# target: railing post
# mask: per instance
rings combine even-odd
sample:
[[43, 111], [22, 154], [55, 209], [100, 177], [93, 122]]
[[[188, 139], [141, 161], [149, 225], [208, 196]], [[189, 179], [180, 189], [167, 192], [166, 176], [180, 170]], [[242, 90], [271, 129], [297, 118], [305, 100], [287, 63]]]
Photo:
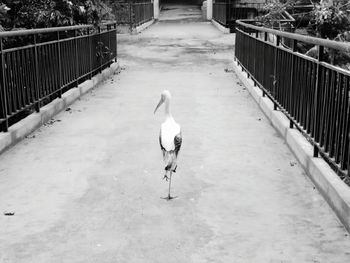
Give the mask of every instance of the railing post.
[[230, 16], [230, 0], [226, 0], [226, 12], [225, 17], [226, 15], [225, 21], [225, 25], [228, 26], [229, 26]]
[[[274, 74], [273, 89], [273, 93], [272, 95], [275, 99], [276, 92], [277, 77], [276, 79], [277, 72], [277, 59], [278, 47], [280, 44], [280, 36], [276, 36], [276, 45], [275, 49], [274, 64]], [[274, 110], [277, 110], [277, 105], [274, 99]]]
[[76, 87], [78, 87], [79, 83], [79, 63], [78, 46], [78, 42], [77, 31], [75, 28], [74, 32], [75, 40], [75, 54], [76, 70]]
[[132, 20], [133, 15], [132, 12], [133, 14], [133, 9], [132, 0], [129, 0], [129, 22], [130, 32], [132, 32], [133, 26], [133, 20], [132, 22], [133, 18]]
[[[102, 27], [98, 26], [98, 35], [99, 37], [98, 46], [100, 49], [100, 45], [103, 45], [102, 41], [101, 32], [101, 28]], [[102, 71], [102, 58], [103, 50], [98, 50], [102, 52], [100, 52], [99, 61], [99, 73], [103, 72]]]
[[114, 23], [114, 27], [115, 31], [114, 29], [115, 39], [115, 62], [117, 62], [118, 49], [117, 42], [118, 44], [117, 34], [118, 36], [117, 31], [117, 25], [118, 24]]
[[316, 71], [317, 76], [316, 79], [315, 91], [314, 102], [314, 122], [313, 126], [312, 133], [313, 136], [315, 141], [313, 155], [314, 157], [318, 157], [319, 151], [317, 144], [319, 140], [318, 136], [319, 132], [317, 128], [319, 126], [318, 123], [318, 116], [317, 118], [318, 110], [318, 95], [321, 82], [320, 66], [320, 62], [323, 61], [324, 51], [324, 47], [320, 45], [319, 47], [318, 45], [318, 59]]
[[[291, 70], [291, 80], [290, 85], [289, 102], [289, 106], [290, 110], [293, 106], [292, 107], [293, 101], [292, 97], [293, 95], [294, 75], [295, 57], [294, 52], [296, 52], [297, 48], [297, 42], [296, 40], [292, 40], [292, 49], [293, 53], [292, 53]], [[293, 128], [293, 123], [291, 119], [290, 120], [289, 128]]]
[[0, 87], [2, 87], [2, 89], [0, 89], [1, 95], [0, 93], [1, 98], [2, 98], [0, 107], [5, 120], [4, 121], [0, 126], [0, 131], [8, 132], [8, 123], [7, 104], [7, 97], [5, 75], [5, 59], [3, 49], [4, 51], [3, 44], [3, 40], [4, 39], [0, 38], [0, 43], [1, 61], [1, 69], [0, 74], [1, 80]]
[[35, 106], [35, 110], [38, 112], [40, 112], [40, 99], [39, 82], [39, 70], [38, 59], [37, 42], [37, 36], [38, 35], [34, 34], [34, 47], [35, 65], [35, 93], [37, 97], [36, 100]]
[[111, 31], [111, 27], [108, 23], [107, 27], [108, 37], [108, 44], [109, 54], [108, 63], [110, 63], [111, 59], [111, 55], [110, 50], [111, 52], [111, 47], [110, 43], [111, 43], [110, 37]]
[[[261, 84], [264, 88], [266, 82], [265, 71], [265, 63], [262, 63], [262, 72], [263, 72], [262, 76], [262, 80]], [[266, 54], [265, 56], [266, 52], [265, 43], [262, 45], [264, 45], [263, 54], [263, 58], [265, 61]], [[267, 32], [264, 32], [264, 40], [266, 43], [267, 39]], [[263, 96], [267, 95], [264, 92], [263, 91]]]
[[62, 88], [63, 84], [62, 79], [62, 73], [61, 56], [61, 51], [60, 44], [61, 46], [60, 37], [60, 33], [58, 30], [57, 35], [57, 40], [58, 56], [58, 63], [59, 79], [59, 86], [58, 97], [61, 98], [62, 96]]
[[90, 28], [88, 28], [88, 32], [86, 33], [88, 33], [89, 43], [89, 64], [90, 68], [89, 79], [93, 78], [92, 77], [93, 66], [92, 63], [92, 37], [91, 33]]

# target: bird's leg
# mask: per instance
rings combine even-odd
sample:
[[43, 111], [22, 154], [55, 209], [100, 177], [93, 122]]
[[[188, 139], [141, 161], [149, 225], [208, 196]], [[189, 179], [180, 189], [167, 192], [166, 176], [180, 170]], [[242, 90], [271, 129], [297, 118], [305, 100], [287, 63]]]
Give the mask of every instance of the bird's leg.
[[169, 185], [168, 198], [166, 199], [170, 200], [174, 198], [175, 197], [171, 197], [170, 193], [171, 187], [171, 182], [172, 172], [170, 169], [169, 181]]
[[166, 197], [162, 197], [162, 199], [170, 200], [175, 198], [177, 198], [170, 195], [171, 188], [171, 184], [172, 172], [170, 169], [169, 174], [169, 176], [167, 175], [168, 171], [166, 173], [164, 177], [164, 179], [165, 177], [168, 182], [169, 180], [169, 185], [168, 196]]

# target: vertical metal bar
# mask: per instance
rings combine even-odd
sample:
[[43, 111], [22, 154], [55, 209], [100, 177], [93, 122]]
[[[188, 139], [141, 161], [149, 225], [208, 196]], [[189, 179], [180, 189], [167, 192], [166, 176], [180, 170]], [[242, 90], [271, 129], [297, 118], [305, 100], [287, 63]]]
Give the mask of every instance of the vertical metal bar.
[[229, 28], [231, 33], [232, 21], [232, 5], [231, 0], [228, 0], [228, 20], [227, 24], [228, 22], [228, 26]]
[[18, 53], [18, 64], [20, 65], [19, 68], [19, 74], [20, 86], [19, 84], [20, 93], [21, 103], [20, 103], [22, 108], [25, 107], [25, 91], [26, 93], [25, 87], [24, 64], [25, 63], [23, 59], [23, 50], [19, 50]]
[[[317, 72], [317, 80], [315, 89], [314, 104], [314, 118], [313, 133], [314, 135], [318, 133], [318, 128], [317, 130], [318, 124], [318, 96], [321, 78], [320, 69], [320, 63], [323, 59], [324, 52], [324, 48], [323, 46], [319, 46], [318, 53], [318, 60], [316, 72]], [[315, 140], [313, 156], [318, 158], [319, 150], [316, 144], [317, 144], [316, 136], [314, 136]]]
[[129, 0], [129, 20], [130, 32], [132, 32], [133, 26], [133, 18], [132, 20], [133, 16], [133, 9], [132, 0]]
[[[101, 28], [102, 27], [98, 26], [98, 38], [99, 36], [98, 46], [99, 48], [103, 48], [100, 46], [104, 43], [102, 43], [101, 32]], [[102, 70], [102, 50], [98, 50], [100, 51], [99, 62], [99, 71], [101, 74]]]
[[89, 27], [87, 34], [88, 32], [89, 46], [89, 73], [90, 71], [89, 75], [89, 79], [93, 78], [92, 77], [93, 68], [92, 61], [92, 35]]
[[76, 66], [75, 75], [76, 83], [76, 87], [78, 87], [79, 83], [79, 61], [78, 44], [78, 40], [77, 31], [75, 28], [74, 32], [75, 42], [75, 68]]
[[109, 53], [108, 62], [110, 66], [111, 60], [111, 52], [110, 54], [111, 48], [111, 42], [110, 37], [111, 33], [111, 29], [110, 25], [107, 25], [108, 43]]
[[62, 88], [63, 84], [62, 79], [62, 73], [61, 56], [61, 50], [60, 33], [58, 30], [57, 35], [57, 41], [58, 57], [58, 64], [59, 80], [59, 86], [58, 97], [61, 98], [62, 96]]
[[[266, 68], [265, 63], [266, 59], [265, 61], [267, 51], [267, 47], [266, 43], [263, 43], [262, 42], [263, 48], [263, 55], [262, 53], [263, 57], [262, 70], [262, 79], [261, 84], [264, 88], [265, 87], [266, 81]], [[266, 42], [267, 40], [267, 32], [264, 32], [264, 41]], [[263, 95], [265, 95], [264, 93]]]
[[225, 17], [225, 26], [229, 26], [229, 21], [230, 9], [229, 11], [230, 7], [230, 5], [229, 1], [231, 0], [226, 0], [226, 8], [225, 12], [226, 10]]
[[35, 110], [38, 112], [40, 112], [40, 102], [41, 98], [40, 95], [41, 93], [39, 89], [40, 89], [39, 84], [39, 71], [38, 58], [37, 41], [37, 36], [38, 35], [34, 34], [34, 47], [35, 65], [35, 92], [36, 96], [35, 101]]
[[[294, 40], [292, 42], [292, 48], [293, 54], [290, 56], [292, 56], [291, 65], [291, 72], [290, 77], [291, 75], [290, 82], [290, 86], [289, 101], [290, 109], [293, 102], [293, 96], [294, 74], [295, 60], [295, 56], [294, 52], [296, 52], [297, 46], [297, 42], [298, 41]], [[293, 128], [293, 123], [291, 119], [289, 127], [292, 128]], [[289, 113], [291, 113], [290, 110]]]
[[115, 39], [115, 62], [117, 62], [118, 58], [117, 59], [118, 54], [118, 50], [117, 46], [118, 40], [117, 36], [118, 38], [117, 29], [117, 25], [118, 24], [114, 23], [114, 27], [115, 31], [114, 29]]
[[28, 104], [29, 98], [28, 100], [29, 95], [29, 91], [30, 91], [29, 87], [28, 83], [29, 85], [28, 76], [29, 78], [27, 63], [28, 63], [27, 54], [28, 49], [24, 49], [22, 53], [23, 72], [23, 83], [24, 105], [27, 106], [28, 106], [29, 102]]
[[350, 170], [348, 166], [347, 165], [347, 156], [349, 152], [349, 133], [350, 117], [349, 96], [350, 86], [349, 81], [349, 77], [346, 77], [346, 80], [344, 90], [344, 94], [345, 110], [343, 120], [344, 126], [342, 132], [342, 137], [343, 135], [342, 142], [341, 156], [340, 160], [341, 164], [341, 169], [346, 169]]
[[347, 98], [347, 97], [344, 93], [345, 86], [344, 83], [344, 75], [340, 74], [339, 77], [338, 86], [337, 84], [338, 90], [337, 103], [338, 107], [337, 112], [336, 131], [335, 138], [335, 163], [339, 163], [340, 156], [341, 142], [341, 136], [344, 123], [342, 120], [343, 120], [344, 112], [345, 112], [344, 105], [344, 98], [348, 99]]
[[8, 132], [8, 123], [7, 104], [7, 93], [5, 77], [5, 60], [3, 43], [3, 39], [1, 37], [0, 39], [0, 43], [1, 61], [1, 72], [0, 70], [1, 81], [0, 85], [2, 86], [2, 89], [0, 89], [2, 99], [0, 107], [2, 108], [2, 112], [4, 117], [4, 121], [0, 126], [0, 131]]
[[12, 89], [14, 93], [14, 97], [13, 95], [14, 101], [14, 106], [15, 104], [14, 111], [18, 112], [17, 111], [21, 109], [21, 103], [19, 87], [19, 72], [18, 59], [17, 55], [18, 53], [17, 51], [13, 51], [12, 53], [11, 51], [11, 59], [14, 65], [12, 73], [13, 73], [12, 77], [14, 78], [12, 80], [13, 84]]
[[[274, 58], [274, 74], [273, 89], [273, 93], [272, 95], [275, 99], [276, 93], [277, 77], [276, 78], [277, 72], [277, 63], [278, 49], [279, 51], [278, 47], [280, 43], [280, 36], [276, 36], [276, 42]], [[275, 101], [274, 102], [274, 110], [277, 110], [277, 105]]]

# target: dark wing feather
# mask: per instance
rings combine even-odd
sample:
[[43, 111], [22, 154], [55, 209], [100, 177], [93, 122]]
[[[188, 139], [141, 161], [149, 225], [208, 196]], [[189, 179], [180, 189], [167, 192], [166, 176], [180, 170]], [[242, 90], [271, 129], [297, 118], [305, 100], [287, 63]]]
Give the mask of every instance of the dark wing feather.
[[182, 142], [182, 136], [181, 132], [174, 137], [175, 152], [176, 156], [177, 156], [180, 150]]
[[159, 141], [161, 149], [163, 152], [166, 151], [162, 144], [161, 137], [161, 131], [159, 134]]

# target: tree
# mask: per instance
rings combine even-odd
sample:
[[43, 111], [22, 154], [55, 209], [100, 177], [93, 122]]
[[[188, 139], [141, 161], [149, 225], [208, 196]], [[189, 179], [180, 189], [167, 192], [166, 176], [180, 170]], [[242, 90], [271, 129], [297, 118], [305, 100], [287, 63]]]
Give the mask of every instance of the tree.
[[[2, 4], [0, 1], [0, 26], [9, 30], [16, 28], [37, 28], [61, 26], [69, 26], [79, 24], [98, 24], [105, 19], [112, 19], [113, 17], [111, 10], [102, 0], [2, 0]], [[6, 12], [3, 11], [6, 6]]]
[[319, 4], [315, 5], [313, 12], [313, 18], [310, 22], [310, 26], [313, 30], [317, 36], [324, 38], [334, 39], [345, 32], [350, 30], [350, 21], [349, 17], [350, 13], [348, 9], [350, 3], [345, 1], [322, 0]]

